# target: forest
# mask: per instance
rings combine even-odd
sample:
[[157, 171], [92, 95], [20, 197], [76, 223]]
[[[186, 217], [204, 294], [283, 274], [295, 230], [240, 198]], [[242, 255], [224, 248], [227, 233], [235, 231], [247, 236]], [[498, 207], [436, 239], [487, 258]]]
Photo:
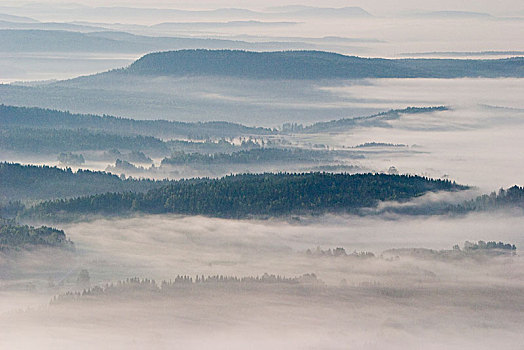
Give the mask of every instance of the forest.
[[0, 149], [20, 152], [23, 153], [33, 153], [37, 154], [66, 152], [86, 150], [106, 150], [114, 148], [121, 149], [147, 151], [164, 154], [168, 153], [169, 148], [166, 143], [159, 139], [150, 136], [134, 135], [119, 135], [85, 129], [56, 129], [42, 128], [38, 129], [30, 128], [7, 127], [0, 130]]
[[145, 179], [122, 178], [108, 173], [81, 169], [74, 173], [70, 168], [64, 170], [56, 167], [25, 165], [4, 162], [0, 164], [0, 203], [21, 200], [41, 200], [82, 196], [113, 191], [125, 191], [142, 192], [170, 183], [166, 180], [160, 181]]
[[255, 148], [248, 150], [243, 150], [231, 153], [219, 153], [211, 154], [191, 153], [177, 152], [162, 160], [162, 165], [184, 165], [203, 164], [207, 165], [224, 164], [276, 163], [277, 162], [310, 162], [327, 161], [333, 159], [333, 154], [327, 151], [320, 151], [301, 149], [262, 148]]
[[516, 256], [517, 252], [517, 248], [515, 244], [492, 241], [480, 241], [475, 242], [465, 241], [462, 248], [457, 244], [450, 249], [437, 250], [424, 248], [410, 248], [390, 249], [383, 252], [382, 255], [385, 259], [408, 257], [431, 260], [437, 260], [449, 262], [460, 261], [467, 259], [478, 261], [482, 261], [487, 258], [500, 257], [507, 257]]
[[19, 127], [45, 129], [86, 129], [106, 133], [140, 135], [167, 138], [186, 137], [192, 139], [200, 139], [230, 137], [236, 137], [246, 135], [269, 135], [275, 132], [271, 129], [259, 127], [248, 127], [243, 125], [227, 122], [197, 122], [193, 123], [162, 120], [136, 120], [106, 115], [78, 114], [48, 109], [8, 106], [0, 103], [0, 122], [3, 127]]
[[185, 50], [161, 52], [147, 54], [126, 68], [101, 74], [124, 74], [170, 76], [223, 76], [256, 79], [351, 79], [374, 78], [452, 78], [475, 77], [524, 77], [524, 58], [520, 57], [505, 59], [482, 60], [434, 59], [396, 59], [366, 58], [319, 51], [299, 51], [255, 52], [232, 50], [204, 50]]
[[166, 142], [172, 152], [177, 153], [181, 152], [190, 153], [202, 153], [206, 154], [223, 153], [230, 153], [242, 150], [246, 150], [254, 148], [259, 148], [263, 146], [268, 146], [272, 145], [272, 141], [261, 139], [260, 145], [256, 139], [240, 137], [240, 144], [237, 145], [224, 138], [219, 139], [215, 141], [208, 139], [202, 142], [183, 140], [171, 140]]
[[222, 289], [226, 290], [230, 289], [238, 292], [243, 291], [271, 288], [292, 288], [297, 291], [304, 287], [311, 288], [320, 288], [325, 287], [324, 282], [318, 278], [314, 273], [309, 273], [296, 277], [288, 277], [266, 273], [260, 276], [247, 276], [243, 277], [219, 275], [204, 276], [204, 275], [194, 277], [185, 275], [178, 275], [173, 279], [168, 281], [164, 280], [158, 283], [154, 280], [149, 278], [141, 278], [135, 277], [104, 285], [85, 289], [80, 292], [69, 292], [55, 296], [51, 302], [51, 305], [57, 305], [66, 303], [88, 301], [98, 298], [121, 298], [125, 296], [132, 297], [136, 297], [145, 294], [149, 296], [166, 297], [171, 297], [179, 293], [197, 293], [200, 288], [200, 291]]
[[292, 131], [294, 132], [307, 133], [313, 133], [330, 132], [344, 130], [349, 128], [377, 126], [386, 127], [390, 127], [386, 121], [399, 119], [402, 114], [418, 114], [449, 110], [449, 108], [445, 106], [434, 106], [432, 107], [410, 107], [402, 109], [393, 109], [372, 115], [352, 118], [345, 118], [324, 122], [318, 122], [305, 127], [300, 125], [294, 127]]
[[[394, 119], [399, 119], [402, 114], [418, 114], [450, 110], [444, 106], [422, 107], [410, 107], [402, 109], [394, 109], [372, 115], [340, 119], [324, 122], [317, 122], [310, 125], [284, 123], [279, 130], [259, 127], [249, 127], [239, 124], [224, 122], [204, 122], [190, 123], [161, 120], [136, 120], [104, 115], [103, 116], [79, 114], [39, 108], [29, 108], [0, 105], [0, 121], [3, 127], [0, 131], [0, 149], [35, 153], [89, 150], [125, 149], [130, 150], [151, 151], [162, 154], [170, 150], [174, 151], [206, 153], [228, 153], [240, 150], [272, 145], [268, 136], [285, 135], [292, 133], [320, 133], [345, 130], [350, 128], [375, 126], [390, 127], [387, 122]], [[229, 142], [233, 138], [243, 139], [239, 145], [234, 145]], [[267, 144], [253, 142], [257, 139]]]
[[28, 225], [17, 225], [14, 221], [0, 218], [0, 251], [5, 251], [15, 249], [29, 249], [44, 246], [73, 250], [75, 245], [69, 240], [67, 238], [64, 231], [44, 226], [36, 228]]
[[468, 188], [446, 180], [435, 180], [419, 176], [374, 174], [359, 174], [303, 173], [299, 174], [281, 173], [266, 173], [264, 174], [247, 174], [227, 176], [219, 179], [205, 178], [175, 181], [168, 185], [153, 189], [145, 193], [109, 193], [70, 199], [61, 199], [40, 203], [26, 210], [22, 216], [43, 219], [58, 219], [81, 215], [100, 214], [115, 215], [135, 212], [150, 213], [173, 213], [189, 215], [202, 215], [215, 217], [238, 218], [254, 215], [282, 216], [297, 213], [306, 213], [320, 214], [328, 212], [351, 212], [360, 208], [376, 206], [381, 201], [402, 201], [414, 198], [430, 191], [456, 191]]
[[460, 204], [452, 208], [453, 211], [458, 212], [484, 211], [501, 209], [516, 208], [524, 209], [524, 188], [516, 185], [507, 189], [501, 188], [498, 193], [494, 192], [482, 195], [472, 200]]

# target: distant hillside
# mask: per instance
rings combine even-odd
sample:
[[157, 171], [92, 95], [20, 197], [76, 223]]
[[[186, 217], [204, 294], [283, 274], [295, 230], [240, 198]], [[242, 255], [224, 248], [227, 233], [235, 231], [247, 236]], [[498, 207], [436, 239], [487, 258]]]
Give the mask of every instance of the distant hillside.
[[[371, 17], [370, 13], [359, 7], [352, 7], [330, 8], [323, 7], [301, 6], [289, 6], [286, 12], [294, 16], [305, 17], [339, 17], [343, 18], [352, 17]], [[284, 6], [283, 9], [286, 9]]]
[[445, 201], [439, 202], [423, 203], [419, 205], [407, 206], [386, 206], [377, 211], [378, 214], [389, 213], [394, 213], [400, 215], [463, 215], [475, 212], [485, 212], [492, 213], [498, 211], [502, 213], [507, 212], [518, 214], [524, 213], [524, 187], [515, 186], [505, 189], [500, 189], [498, 193], [494, 192], [477, 196], [476, 198], [464, 201], [458, 204], [451, 204]]
[[21, 127], [4, 127], [0, 132], [0, 150], [6, 150], [24, 153], [40, 154], [90, 150], [105, 150], [116, 149], [153, 152], [155, 154], [168, 154], [170, 150], [167, 143], [157, 138], [139, 135], [127, 136], [111, 134], [83, 129], [58, 129], [40, 128], [36, 129]]
[[379, 202], [388, 200], [403, 201], [419, 196], [429, 191], [450, 191], [466, 189], [447, 180], [434, 180], [417, 176], [374, 174], [340, 174], [316, 173], [290, 174], [286, 173], [274, 174], [248, 174], [228, 176], [220, 179], [196, 179], [175, 181], [169, 185], [152, 190], [146, 193], [111, 193], [73, 199], [44, 202], [27, 210], [25, 216], [43, 219], [55, 219], [94, 214], [104, 214], [113, 215], [134, 213], [174, 213], [188, 215], [201, 215], [238, 218], [253, 215], [267, 215], [278, 216], [303, 213], [348, 212], [362, 208], [376, 206]]
[[371, 17], [372, 15], [368, 12], [362, 8], [358, 7], [342, 7], [338, 8], [330, 7], [320, 7], [301, 5], [285, 5], [281, 6], [274, 6], [267, 9], [272, 11], [274, 15], [283, 15], [285, 14], [294, 16], [302, 16], [306, 17], [310, 16], [321, 17], [340, 17], [344, 18], [351, 17]]
[[38, 23], [38, 21], [34, 19], [27, 17], [25, 17], [0, 13], [0, 21], [7, 21], [15, 23]]
[[24, 30], [6, 29], [0, 31], [0, 51], [5, 52], [69, 52], [73, 51], [96, 52], [143, 52], [144, 47], [136, 43], [119, 41], [76, 32], [72, 32], [60, 30], [36, 30], [32, 29]]
[[448, 110], [448, 107], [442, 106], [435, 106], [433, 107], [410, 107], [403, 109], [391, 110], [373, 115], [353, 118], [346, 118], [325, 122], [318, 122], [306, 127], [294, 126], [293, 132], [311, 133], [340, 131], [355, 127], [368, 127], [375, 126], [390, 127], [386, 122], [389, 120], [399, 119], [402, 114], [416, 114], [429, 113], [439, 111], [444, 111]]
[[395, 59], [365, 58], [318, 51], [301, 51], [257, 52], [222, 50], [181, 50], [175, 51], [152, 53], [144, 56], [125, 69], [112, 72], [112, 73], [163, 76], [222, 76], [258, 79], [349, 79], [372, 78], [450, 78], [473, 77], [524, 77], [524, 57], [506, 59], [480, 60], [438, 59]]
[[285, 164], [314, 162], [325, 161], [333, 161], [334, 152], [314, 150], [298, 149], [269, 148], [255, 148], [247, 150], [243, 150], [230, 153], [217, 153], [211, 154], [191, 153], [177, 152], [162, 160], [162, 165], [204, 165], [249, 164], [287, 163]]
[[6, 252], [11, 250], [32, 249], [39, 247], [50, 247], [74, 250], [74, 245], [66, 236], [64, 231], [44, 226], [36, 228], [31, 226], [23, 225], [17, 225], [16, 223], [0, 218], [0, 252]]
[[524, 209], [524, 187], [520, 187], [516, 185], [507, 189], [500, 189], [498, 193], [493, 192], [490, 194], [481, 195], [474, 199], [455, 206], [451, 210], [460, 213], [474, 211], [491, 211], [503, 209]]
[[[51, 22], [15, 22], [6, 20], [2, 20], [0, 15], [0, 29], [21, 30], [34, 30], [49, 31], [47, 38], [51, 38], [53, 35], [53, 31], [62, 31], [83, 32], [87, 32], [104, 31], [106, 28], [87, 25], [82, 25], [69, 23]], [[11, 32], [2, 32], [2, 34], [13, 34], [16, 36], [16, 31]], [[23, 44], [21, 47], [17, 48], [17, 50], [24, 48]]]
[[124, 32], [109, 31], [104, 28], [90, 27], [64, 23], [11, 23], [3, 21], [0, 25], [0, 31], [0, 52], [45, 52], [128, 53], [142, 54], [154, 51], [204, 48], [209, 49], [263, 50], [278, 50], [286, 48], [299, 49], [312, 49], [314, 45], [298, 42], [289, 43], [275, 42], [250, 42], [234, 40], [180, 37], [164, 37], [136, 35]]
[[493, 16], [487, 13], [478, 12], [464, 11], [435, 11], [431, 12], [425, 12], [418, 15], [423, 17], [444, 18], [483, 18], [481, 19], [489, 18], [493, 18]]
[[0, 202], [24, 200], [43, 200], [68, 197], [84, 196], [98, 193], [131, 191], [136, 192], [144, 192], [156, 187], [166, 185], [170, 181], [157, 181], [146, 179], [137, 180], [133, 179], [122, 179], [118, 176], [107, 173], [87, 170], [80, 170], [74, 173], [70, 169], [64, 170], [56, 167], [24, 165], [9, 163], [0, 163]]
[[287, 26], [296, 25], [298, 22], [272, 22], [249, 20], [245, 20], [243, 21], [212, 22], [165, 22], [156, 24], [149, 27], [152, 28], [166, 30], [195, 29], [196, 28], [217, 28], [240, 27], [254, 27]]
[[198, 122], [194, 123], [159, 120], [138, 120], [122, 118], [107, 115], [101, 116], [96, 115], [76, 114], [48, 109], [20, 107], [0, 105], [0, 125], [8, 127], [63, 129], [81, 129], [95, 130], [106, 133], [125, 134], [134, 134], [148, 136], [171, 138], [178, 136], [194, 138], [219, 137], [234, 137], [244, 135], [265, 135], [274, 133], [271, 129], [256, 127], [248, 127], [238, 124], [226, 122]]

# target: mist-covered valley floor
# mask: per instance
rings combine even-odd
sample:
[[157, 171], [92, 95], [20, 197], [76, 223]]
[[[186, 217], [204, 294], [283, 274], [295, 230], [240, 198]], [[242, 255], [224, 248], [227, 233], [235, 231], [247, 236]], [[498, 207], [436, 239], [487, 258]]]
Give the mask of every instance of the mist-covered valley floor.
[[[302, 132], [298, 129], [285, 130], [277, 135], [241, 135], [232, 141], [238, 145], [241, 139], [253, 138], [257, 143], [270, 141], [266, 147], [274, 147], [322, 151], [329, 150], [336, 151], [324, 155], [317, 153], [299, 161], [280, 161], [209, 165], [182, 164], [160, 168], [163, 158], [170, 154], [143, 150], [153, 160], [147, 164], [132, 163], [147, 169], [152, 163], [158, 168], [151, 171], [114, 166], [115, 159], [124, 159], [125, 154], [106, 156], [99, 150], [75, 148], [76, 153], [84, 154], [85, 165], [67, 164], [73, 168], [89, 168], [95, 170], [107, 170], [119, 175], [123, 173], [129, 176], [176, 179], [200, 176], [214, 177], [244, 172], [325, 170], [334, 165], [345, 171], [386, 171], [393, 166], [401, 173], [421, 174], [436, 178], [450, 178], [460, 183], [475, 186], [486, 192], [520, 183], [522, 154], [514, 151], [523, 147], [522, 140], [524, 107], [520, 96], [524, 93], [522, 79], [383, 79], [356, 82], [340, 81], [333, 86], [314, 87], [324, 92], [318, 96], [319, 106], [304, 107], [296, 101], [315, 100], [307, 94], [288, 92], [282, 86], [272, 94], [264, 97], [265, 89], [255, 91], [255, 82], [252, 93], [267, 101], [260, 106], [252, 102], [227, 102], [237, 110], [227, 116], [244, 124], [260, 126], [257, 121], [264, 119], [263, 126], [282, 128], [284, 121], [288, 124], [314, 125], [309, 118], [317, 118], [317, 122], [363, 117], [392, 109], [414, 106], [447, 106], [448, 110], [414, 114], [401, 113], [398, 117], [351, 125]], [[70, 150], [65, 146], [54, 153], [36, 152], [5, 151], [0, 156], [0, 160], [30, 164], [60, 165], [57, 156], [62, 150]], [[297, 103], [295, 112], [289, 113], [288, 106], [269, 106], [280, 98]], [[213, 111], [212, 120], [220, 119], [221, 113], [214, 105], [207, 106], [199, 101], [199, 107]], [[238, 151], [243, 148], [222, 150], [217, 147], [216, 153]], [[248, 112], [249, 108], [260, 108], [261, 114]], [[179, 116], [186, 112], [176, 109], [169, 112]], [[169, 141], [171, 137], [162, 134], [161, 139]], [[285, 97], [277, 97], [277, 92], [290, 95]], [[201, 142], [206, 138], [200, 135], [195, 141]], [[181, 90], [184, 83], [174, 83]], [[347, 107], [338, 108], [341, 103], [348, 103]], [[329, 100], [334, 100], [334, 106], [327, 105]], [[82, 112], [96, 112], [101, 110], [91, 109]], [[186, 153], [195, 151], [177, 148]], [[116, 98], [111, 101], [126, 101]], [[263, 84], [279, 84], [272, 82]]]
[[[65, 347], [91, 348], [104, 339], [104, 344], [113, 348], [171, 347], [175, 346], [202, 347], [217, 343], [219, 348], [267, 347], [304, 348], [414, 348], [491, 348], [496, 342], [484, 341], [486, 334], [508, 349], [518, 349], [523, 318], [522, 301], [523, 289], [522, 258], [514, 253], [494, 254], [468, 250], [462, 243], [480, 239], [510, 242], [522, 247], [522, 218], [504, 214], [473, 214], [458, 218], [428, 218], [328, 216], [298, 220], [249, 220], [237, 221], [199, 217], [147, 216], [125, 219], [104, 219], [60, 226], [76, 244], [76, 253], [21, 252], [5, 261], [11, 273], [2, 280], [2, 314], [0, 322], [7, 334], [0, 341], [4, 347]], [[197, 276], [262, 277], [259, 282], [216, 280], [198, 283]], [[156, 280], [142, 284], [132, 281], [116, 287], [103, 287], [133, 276]], [[293, 281], [264, 280], [264, 273], [292, 278], [315, 274], [314, 278], [303, 277]], [[84, 296], [67, 297], [66, 291], [84, 291]], [[106, 292], [96, 289], [85, 295], [85, 289], [95, 286], [106, 288]], [[192, 282], [174, 280], [178, 276], [191, 276]], [[432, 248], [428, 251], [398, 249], [398, 248]], [[171, 287], [161, 285], [162, 280], [176, 283]], [[82, 270], [88, 271], [89, 279], [82, 278]], [[458, 242], [460, 253], [451, 249]], [[32, 337], [22, 337], [30, 331]]]
[[[356, 86], [343, 83], [329, 91], [338, 96], [383, 96], [375, 108], [386, 110], [418, 103], [431, 106], [446, 105], [447, 109], [385, 115], [342, 127], [319, 125], [324, 131], [307, 132], [308, 123], [266, 136], [252, 135], [257, 142], [272, 140], [273, 144], [261, 149], [305, 149], [307, 158], [240, 163], [198, 164], [177, 164], [167, 152], [173, 163], [160, 166], [163, 158], [143, 150], [157, 168], [139, 172], [108, 167], [107, 151], [73, 151], [85, 157], [85, 164], [60, 164], [61, 168], [108, 170], [133, 176], [176, 179], [195, 176], [219, 177], [234, 172], [324, 171], [417, 174], [473, 186], [468, 191], [424, 194], [403, 203], [381, 203], [367, 215], [332, 214], [234, 220], [198, 216], [137, 214], [130, 217], [93, 217], [72, 222], [22, 221], [36, 226], [47, 225], [64, 231], [75, 247], [74, 251], [50, 247], [14, 250], [0, 253], [0, 327], [5, 331], [0, 339], [1, 348], [80, 348], [110, 347], [115, 349], [170, 348], [205, 348], [242, 349], [246, 348], [325, 349], [490, 349], [497, 345], [505, 349], [519, 349], [522, 342], [524, 276], [522, 256], [524, 216], [520, 210], [504, 209], [457, 215], [407, 215], [380, 212], [380, 208], [410, 206], [431, 208], [445, 203], [458, 204], [482, 194], [521, 183], [522, 115], [521, 102], [516, 93], [523, 87], [519, 79], [483, 80], [468, 79], [452, 81], [383, 80]], [[33, 164], [59, 165], [56, 153], [11, 151], [2, 154], [3, 160]], [[518, 250], [471, 250], [466, 242], [482, 241], [514, 244]], [[220, 279], [197, 283], [196, 276], [258, 277], [257, 282]], [[22, 182], [18, 195], [28, 194], [23, 203], [29, 207], [51, 197], [41, 196], [36, 201]], [[162, 184], [139, 184], [111, 178], [110, 186], [135, 186], [146, 189]], [[238, 140], [222, 146], [227, 155], [241, 150]], [[46, 177], [39, 185], [38, 195], [57, 181]], [[69, 198], [78, 192], [73, 177], [66, 187]], [[123, 149], [113, 158], [131, 155], [131, 150]], [[95, 182], [93, 193], [108, 190]], [[292, 280], [273, 280], [271, 275], [283, 276]], [[118, 283], [134, 277], [147, 280]], [[191, 282], [176, 276], [190, 276]]]

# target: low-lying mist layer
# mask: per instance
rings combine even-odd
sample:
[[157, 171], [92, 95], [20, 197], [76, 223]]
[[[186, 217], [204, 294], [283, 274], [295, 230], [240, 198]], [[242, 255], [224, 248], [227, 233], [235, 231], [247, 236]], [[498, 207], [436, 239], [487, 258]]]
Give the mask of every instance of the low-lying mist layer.
[[[100, 339], [114, 348], [141, 348], [145, 346], [198, 348], [214, 345], [226, 348], [264, 347], [307, 348], [347, 348], [349, 343], [356, 348], [417, 348], [424, 347], [460, 349], [470, 347], [487, 350], [495, 344], [517, 350], [524, 313], [521, 307], [524, 284], [521, 257], [512, 253], [499, 255], [483, 254], [469, 242], [457, 250], [451, 248], [456, 243], [481, 240], [509, 242], [519, 247], [524, 244], [519, 230], [524, 220], [521, 216], [476, 214], [459, 218], [395, 218], [330, 216], [291, 222], [277, 220], [245, 221], [196, 217], [150, 216], [128, 219], [107, 219], [60, 226], [76, 244], [77, 253], [47, 254], [34, 251], [3, 258], [13, 272], [2, 280], [1, 297], [19, 310], [31, 307], [22, 313], [6, 307], [0, 314], [0, 323], [8, 336], [0, 339], [0, 345], [28, 348], [34, 346], [91, 348], [100, 344]], [[278, 281], [268, 276], [266, 282], [244, 282], [212, 276], [262, 276], [266, 273], [292, 278]], [[49, 304], [55, 295], [89, 288], [96, 288], [82, 297], [65, 297]], [[115, 283], [133, 276], [152, 278], [157, 282], [132, 280], [123, 284]], [[396, 249], [409, 247], [430, 248], [434, 251]], [[314, 273], [317, 279], [292, 279]], [[114, 283], [116, 287], [103, 293], [106, 283]], [[343, 246], [347, 254], [327, 249]], [[191, 276], [193, 283], [188, 285], [188, 280], [177, 276]], [[203, 275], [207, 282], [195, 281]], [[162, 286], [162, 280], [175, 282]], [[22, 337], [30, 331], [33, 337]]]

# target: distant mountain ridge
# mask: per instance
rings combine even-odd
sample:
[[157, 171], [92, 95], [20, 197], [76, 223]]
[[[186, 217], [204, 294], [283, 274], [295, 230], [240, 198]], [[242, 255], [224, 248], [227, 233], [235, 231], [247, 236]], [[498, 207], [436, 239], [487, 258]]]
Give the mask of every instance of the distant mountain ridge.
[[206, 50], [198, 49], [161, 52], [147, 54], [125, 69], [112, 71], [112, 73], [157, 76], [223, 76], [256, 79], [352, 79], [375, 78], [418, 78], [507, 77], [524, 77], [524, 56], [506, 59], [482, 60], [438, 59], [397, 59], [365, 58], [320, 51], [289, 51], [257, 52], [230, 50]]
[[385, 121], [400, 118], [400, 114], [416, 114], [450, 110], [445, 106], [409, 107], [402, 109], [394, 109], [375, 114], [351, 118], [344, 118], [323, 122], [318, 122], [307, 126], [299, 125], [285, 124], [281, 130], [261, 127], [251, 127], [240, 124], [220, 121], [210, 122], [178, 122], [159, 119], [155, 120], [139, 120], [107, 115], [80, 114], [63, 111], [33, 107], [22, 107], [0, 104], [0, 123], [5, 129], [4, 133], [0, 132], [0, 146], [7, 141], [8, 130], [18, 128], [22, 130], [39, 129], [73, 130], [77, 132], [83, 131], [85, 133], [94, 132], [113, 133], [117, 135], [147, 136], [148, 144], [161, 146], [160, 141], [152, 137], [172, 138], [177, 137], [200, 138], [216, 137], [234, 137], [250, 135], [273, 135], [290, 132], [299, 133], [333, 132], [357, 127], [374, 126], [386, 126]]
[[287, 13], [292, 14], [295, 16], [311, 16], [344, 17], [371, 17], [371, 14], [365, 10], [359, 7], [352, 7], [330, 8], [323, 7], [303, 6], [299, 6], [295, 8], [289, 8]]
[[301, 42], [251, 42], [236, 40], [195, 38], [187, 37], [159, 37], [130, 34], [126, 32], [110, 31], [103, 28], [90, 27], [64, 23], [17, 23], [9, 25], [9, 22], [0, 22], [0, 52], [101, 52], [111, 53], [111, 52], [144, 54], [155, 51], [203, 48], [210, 49], [239, 49], [262, 50], [277, 50], [282, 48], [303, 49], [311, 49], [314, 45]]
[[491, 14], [482, 12], [464, 11], [434, 11], [432, 12], [428, 12], [420, 14], [420, 16], [428, 17], [441, 18], [490, 18], [494, 17]]
[[[97, 194], [106, 193], [110, 191], [117, 192], [145, 192], [151, 189], [170, 184], [169, 180], [158, 181], [147, 179], [134, 179], [130, 178], [124, 179], [110, 173], [80, 169], [74, 173], [70, 168], [64, 169], [48, 166], [23, 165], [16, 163], [0, 162], [0, 200], [0, 204], [7, 203], [11, 201], [44, 200], [59, 198], [66, 198]], [[0, 205], [0, 214], [2, 214], [2, 209]]]
[[286, 5], [284, 6], [269, 7], [268, 10], [273, 12], [278, 13], [308, 16], [312, 15], [316, 16], [320, 16], [324, 15], [328, 16], [361, 17], [371, 17], [372, 15], [367, 11], [360, 7], [350, 6], [334, 8], [336, 7], [320, 7], [300, 5]]
[[139, 135], [171, 138], [178, 136], [193, 138], [222, 137], [236, 137], [240, 135], [266, 135], [274, 133], [274, 130], [260, 127], [250, 127], [234, 123], [217, 121], [213, 122], [196, 122], [192, 123], [161, 120], [136, 120], [106, 115], [78, 114], [49, 109], [9, 106], [0, 103], [0, 124], [5, 127], [25, 127], [51, 129], [82, 129], [104, 132], [110, 132], [123, 135]]
[[40, 22], [32, 18], [20, 16], [12, 15], [8, 14], [0, 13], [0, 21], [7, 21], [15, 23], [37, 23]]
[[345, 130], [356, 127], [366, 127], [374, 126], [389, 127], [386, 121], [399, 119], [402, 114], [419, 114], [450, 110], [445, 106], [433, 106], [431, 107], [409, 107], [402, 109], [393, 109], [368, 116], [364, 116], [352, 118], [345, 118], [324, 122], [318, 122], [305, 127], [297, 127], [297, 130], [292, 130], [295, 132], [307, 133], [328, 132], [333, 132], [339, 130]]

